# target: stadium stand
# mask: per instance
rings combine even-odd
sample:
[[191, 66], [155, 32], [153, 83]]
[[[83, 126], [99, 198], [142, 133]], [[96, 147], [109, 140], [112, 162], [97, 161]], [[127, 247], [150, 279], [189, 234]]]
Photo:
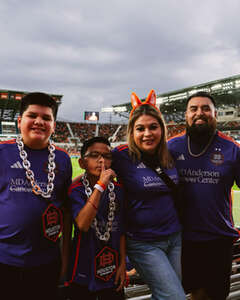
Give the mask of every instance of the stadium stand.
[[163, 113], [164, 119], [167, 124], [174, 122], [175, 123], [184, 123], [185, 121], [185, 112], [172, 112], [171, 114]]
[[168, 124], [167, 126], [167, 130], [168, 138], [172, 137], [179, 134], [183, 131], [185, 130], [185, 124]]
[[[102, 136], [108, 136], [111, 142], [116, 143], [126, 143], [126, 138], [127, 124], [113, 124], [103, 123], [105, 124], [79, 123], [57, 121], [55, 133], [53, 139], [55, 143], [59, 143], [66, 148], [73, 147], [77, 148], [70, 143], [76, 138], [74, 144], [82, 143], [85, 139], [88, 139], [97, 135]], [[231, 121], [227, 122], [218, 122], [218, 129], [225, 132], [229, 135], [236, 139], [240, 139], [240, 121]], [[168, 134], [168, 138], [178, 134], [185, 130], [185, 126], [184, 122], [179, 123], [175, 121], [171, 121], [167, 124]]]
[[114, 124], [100, 124], [99, 131], [99, 135], [102, 136], [107, 136], [109, 137], [111, 142], [120, 142], [125, 141], [126, 131], [126, 125]]
[[61, 122], [57, 121], [55, 133], [53, 137], [54, 142], [60, 145], [72, 153], [79, 153], [79, 148], [84, 140], [91, 138], [98, 135], [103, 136], [108, 136], [111, 142], [117, 143], [118, 142], [125, 142], [126, 130], [126, 124], [103, 124], [81, 123], [65, 122]]
[[82, 123], [69, 123], [71, 129], [74, 137], [77, 137], [82, 141], [89, 138], [94, 137], [96, 133], [96, 124]]
[[56, 126], [55, 133], [53, 139], [56, 143], [69, 143], [68, 138], [70, 135], [70, 133], [65, 122], [56, 122]]
[[240, 131], [240, 121], [231, 121], [227, 122], [223, 122], [218, 124], [218, 127], [222, 129], [221, 130], [225, 131], [226, 130], [237, 130], [239, 129]]

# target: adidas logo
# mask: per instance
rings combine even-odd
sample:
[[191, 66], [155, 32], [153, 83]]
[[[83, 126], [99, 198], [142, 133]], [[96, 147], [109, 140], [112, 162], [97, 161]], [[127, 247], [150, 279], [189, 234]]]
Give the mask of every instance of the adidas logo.
[[185, 158], [183, 154], [182, 154], [176, 159], [179, 160], [185, 160]]
[[22, 169], [23, 168], [22, 164], [18, 161], [12, 165], [11, 164], [11, 168]]
[[138, 168], [142, 169], [140, 168], [146, 168], [146, 167], [142, 161], [137, 167]]

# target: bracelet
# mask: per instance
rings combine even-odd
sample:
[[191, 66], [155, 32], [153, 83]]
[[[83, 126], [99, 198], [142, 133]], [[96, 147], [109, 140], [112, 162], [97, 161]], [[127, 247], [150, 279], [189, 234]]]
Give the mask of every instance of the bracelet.
[[94, 187], [96, 189], [102, 193], [104, 192], [104, 191], [103, 187], [98, 184], [95, 184]]
[[125, 282], [124, 286], [127, 287], [128, 287], [129, 283], [130, 283], [130, 279], [128, 274], [127, 273], [126, 271], [125, 276]]
[[96, 205], [89, 200], [86, 202], [89, 203], [94, 207], [95, 211], [96, 210], [98, 209]]
[[104, 184], [99, 180], [98, 182], [97, 180], [97, 184], [101, 186], [104, 190], [106, 189], [106, 185]]

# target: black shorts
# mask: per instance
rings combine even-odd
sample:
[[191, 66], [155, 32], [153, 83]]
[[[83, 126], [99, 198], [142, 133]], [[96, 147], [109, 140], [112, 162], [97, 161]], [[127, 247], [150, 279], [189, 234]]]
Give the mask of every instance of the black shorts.
[[61, 265], [59, 260], [52, 263], [35, 267], [27, 268], [18, 267], [2, 264], [0, 264], [0, 283], [1, 299], [11, 300], [16, 299], [33, 300], [53, 300], [58, 299], [58, 285]]
[[190, 293], [192, 291], [200, 288], [204, 288], [210, 298], [219, 300], [224, 299], [228, 296], [230, 289], [230, 279], [232, 267], [233, 238], [222, 238], [208, 241], [197, 242], [189, 241], [183, 241], [182, 248], [182, 269], [183, 285], [186, 293]]
[[115, 288], [109, 288], [94, 292], [89, 291], [87, 287], [86, 286], [82, 286], [73, 282], [70, 286], [69, 289], [69, 295], [71, 300], [77, 300], [81, 299], [88, 300], [97, 300], [95, 299], [102, 300], [110, 300], [108, 299], [115, 300], [125, 300], [124, 291], [122, 290], [118, 292], [117, 292]]

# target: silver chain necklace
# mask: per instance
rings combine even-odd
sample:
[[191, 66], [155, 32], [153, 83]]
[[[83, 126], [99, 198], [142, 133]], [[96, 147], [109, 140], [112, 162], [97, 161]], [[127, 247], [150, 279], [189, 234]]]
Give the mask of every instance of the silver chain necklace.
[[56, 165], [55, 164], [55, 155], [54, 150], [55, 152], [55, 147], [52, 141], [50, 139], [48, 148], [49, 152], [48, 159], [48, 181], [46, 191], [43, 191], [37, 183], [36, 183], [33, 171], [30, 169], [31, 165], [31, 164], [27, 158], [27, 153], [24, 149], [24, 144], [21, 135], [19, 135], [16, 139], [17, 146], [19, 150], [19, 153], [23, 163], [23, 167], [25, 168], [26, 172], [26, 176], [27, 178], [30, 182], [32, 186], [32, 190], [36, 195], [40, 195], [45, 198], [50, 198], [54, 188], [54, 183], [53, 183], [55, 176], [55, 169]]
[[192, 153], [190, 146], [190, 138], [188, 135], [188, 142], [187, 140], [188, 150], [191, 156], [195, 157], [199, 157], [205, 153], [212, 141], [215, 135], [213, 134], [209, 141], [202, 151], [198, 154], [196, 154]]
[[[108, 185], [109, 195], [109, 210], [106, 227], [105, 226], [106, 231], [102, 234], [99, 229], [98, 226], [98, 222], [96, 218], [96, 216], [93, 221], [93, 225], [95, 229], [96, 233], [96, 235], [100, 240], [108, 242], [106, 241], [108, 241], [110, 237], [110, 233], [112, 230], [112, 225], [114, 218], [114, 214], [116, 209], [116, 205], [115, 201], [116, 195], [114, 191], [114, 184], [111, 182], [110, 181]], [[92, 191], [89, 182], [85, 173], [82, 178], [82, 181], [85, 188], [85, 192], [89, 199], [90, 195], [91, 197]]]

